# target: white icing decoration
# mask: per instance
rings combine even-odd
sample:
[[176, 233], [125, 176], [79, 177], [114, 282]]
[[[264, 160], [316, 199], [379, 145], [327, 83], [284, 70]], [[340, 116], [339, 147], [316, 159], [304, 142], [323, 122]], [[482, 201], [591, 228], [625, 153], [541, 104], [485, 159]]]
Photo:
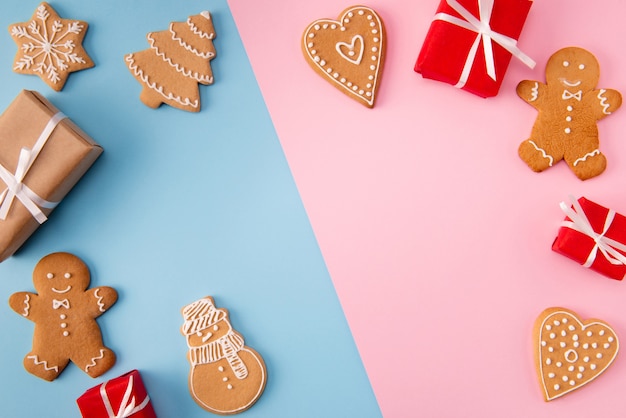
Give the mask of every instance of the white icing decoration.
[[86, 372], [88, 372], [88, 369], [92, 367], [96, 366], [96, 362], [101, 359], [104, 358], [104, 353], [105, 353], [104, 349], [100, 349], [99, 355], [91, 359], [90, 364], [87, 365], [84, 370]]
[[580, 64], [578, 68], [581, 70], [584, 70], [585, 69], [585, 65], [584, 64]]
[[535, 84], [533, 88], [531, 90], [531, 99], [528, 101], [532, 101], [530, 102], [537, 100], [538, 96], [539, 83], [537, 82], [535, 82]]
[[[212, 31], [212, 33], [207, 33], [199, 29], [197, 26], [192, 23], [191, 18], [188, 18], [187, 23], [193, 33], [201, 38], [202, 38], [210, 40], [214, 39], [215, 35]], [[208, 11], [204, 11], [199, 14], [201, 15], [208, 20], [212, 20], [209, 12]]]
[[579, 91], [575, 93], [571, 93], [570, 91], [566, 90], [564, 90], [562, 95], [562, 99], [564, 100], [575, 99], [578, 101], [581, 101], [582, 99], [582, 90], [579, 90]]
[[72, 277], [70, 273], [65, 273], [64, 276], [67, 280], [68, 279]]
[[[363, 56], [364, 48], [364, 43], [362, 35], [354, 35], [350, 43], [342, 42], [337, 42], [335, 46], [336, 50], [342, 58], [356, 65], [360, 64]], [[357, 48], [358, 54], [357, 58], [350, 58], [355, 55], [356, 55], [355, 48]], [[347, 56], [343, 51], [343, 47], [349, 51]], [[358, 42], [358, 49], [357, 47]]]
[[60, 290], [53, 287], [50, 289], [54, 292], [59, 294], [63, 294], [68, 292], [70, 291], [72, 287], [69, 285], [64, 289]]
[[600, 150], [596, 149], [586, 154], [582, 157], [574, 161], [573, 165], [575, 166], [581, 162], [587, 161], [586, 160], [590, 157], [592, 157], [600, 154]]
[[569, 87], [576, 87], [580, 85], [582, 81], [580, 80], [579, 80], [575, 82], [571, 82], [566, 79], [561, 79], [561, 82]]
[[571, 106], [567, 106], [566, 110], [571, 112], [573, 109], [573, 107]]
[[66, 337], [69, 336], [69, 332], [67, 331], [65, 331], [61, 334]]
[[47, 273], [46, 277], [49, 279], [50, 279], [54, 278], [54, 274], [52, 273]]
[[571, 129], [568, 127], [564, 129], [564, 132], [567, 134], [571, 133]]
[[564, 67], [568, 67], [569, 66], [569, 62], [567, 61], [563, 61], [563, 65]]
[[[201, 83], [213, 84], [213, 77], [209, 75], [202, 75], [197, 72], [193, 72], [183, 67], [178, 64], [173, 62], [169, 57], [166, 57], [165, 52], [163, 52], [155, 45], [153, 36], [150, 32], [147, 36], [151, 49], [154, 50], [155, 54], [166, 62], [178, 72], [182, 74], [186, 77], [191, 78]], [[216, 55], [211, 52], [204, 54], [198, 53], [194, 48], [192, 52], [204, 59], [211, 59]], [[179, 43], [183, 42], [182, 39]]]
[[29, 315], [30, 303], [29, 305], [30, 295], [28, 294], [25, 295], [24, 306], [24, 311], [22, 315], [22, 316], [26, 317]]
[[610, 106], [609, 102], [608, 104], [607, 102], [607, 98], [603, 94], [607, 91], [604, 89], [600, 89], [600, 90], [597, 97], [600, 99], [600, 104], [603, 108], [603, 113], [607, 115], [611, 114], [612, 113], [607, 111], [607, 110]]
[[94, 295], [97, 299], [96, 304], [97, 302], [98, 307], [100, 312], [105, 312], [105, 304], [102, 302], [103, 298], [103, 297], [99, 295], [99, 293], [100, 289], [96, 288], [94, 292]]
[[37, 365], [43, 365], [44, 369], [47, 371], [53, 370], [58, 373], [58, 367], [56, 366], [49, 367], [47, 361], [41, 361], [39, 360], [37, 355], [30, 355], [32, 356], [27, 356], [28, 359], [32, 359], [36, 366]]
[[543, 149], [537, 146], [537, 145], [534, 141], [530, 140], [527, 141], [538, 151], [542, 153], [543, 158], [545, 158], [549, 160], [549, 164], [550, 168], [552, 166], [554, 161], [552, 156], [551, 156]]
[[136, 76], [140, 78], [145, 86], [158, 93], [167, 100], [172, 100], [179, 104], [183, 106], [189, 106], [196, 109], [199, 105], [199, 101], [197, 100], [192, 101], [188, 98], [181, 98], [180, 96], [176, 96], [170, 93], [166, 94], [163, 91], [163, 87], [156, 84], [156, 83], [149, 81], [148, 76], [144, 74], [143, 70], [136, 65], [134, 61], [134, 54], [129, 54], [124, 58], [128, 64], [129, 68], [133, 73]]
[[68, 299], [59, 300], [55, 299], [52, 300], [52, 306], [54, 310], [58, 309], [62, 307], [66, 309], [70, 309], [70, 304]]
[[595, 364], [591, 364], [590, 367], [591, 370], [596, 370], [597, 366]]
[[[80, 34], [85, 27], [78, 21], [73, 21], [68, 24], [64, 33], [60, 34], [64, 27], [60, 20], [55, 20], [49, 25], [50, 13], [42, 3], [36, 10], [36, 19], [41, 21], [41, 27], [34, 19], [26, 26], [18, 25], [11, 27], [11, 36], [18, 38], [26, 38], [32, 42], [23, 44], [22, 48], [24, 55], [15, 64], [14, 70], [29, 69], [35, 73], [46, 74], [48, 80], [55, 84], [61, 81], [60, 72], [67, 71], [70, 65], [75, 63], [86, 64], [85, 59], [74, 51], [76, 45], [73, 39], [63, 39], [69, 36]], [[25, 53], [33, 53], [28, 55]]]

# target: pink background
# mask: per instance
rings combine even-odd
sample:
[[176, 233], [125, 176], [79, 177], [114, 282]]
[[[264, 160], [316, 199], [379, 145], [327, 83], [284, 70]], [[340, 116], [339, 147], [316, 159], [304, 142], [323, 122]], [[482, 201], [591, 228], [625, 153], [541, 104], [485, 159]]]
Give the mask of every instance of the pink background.
[[373, 0], [366, 4], [379, 12], [386, 26], [388, 44], [385, 68], [375, 108], [368, 109], [342, 94], [311, 70], [303, 59], [299, 38], [309, 23], [318, 18], [335, 18], [352, 3], [329, 0], [306, 1], [276, 0], [270, 2], [228, 0], [380, 406], [385, 417], [427, 416], [536, 417], [588, 417], [593, 409], [602, 417], [622, 417], [626, 408], [626, 357], [619, 355], [611, 368], [593, 384], [551, 403], [544, 402], [535, 373], [531, 337], [534, 319], [546, 307], [561, 306], [577, 311], [583, 318], [596, 317], [611, 323], [619, 335], [626, 336], [626, 284], [602, 277], [549, 250], [563, 216], [558, 204], [570, 195], [583, 196], [626, 214], [626, 167], [625, 108], [599, 123], [601, 148], [608, 158], [608, 168], [601, 176], [582, 183], [563, 162], [541, 174], [531, 172], [516, 154], [519, 143], [528, 137], [537, 112], [515, 95], [515, 85], [522, 79], [544, 80], [545, 61], [560, 47], [575, 45], [591, 50], [600, 61], [602, 72], [599, 87], [626, 91], [626, 55], [624, 51], [626, 5], [623, 1], [549, 0], [534, 4], [518, 45], [539, 63], [534, 71], [513, 60], [498, 97], [486, 100], [438, 82], [423, 79], [412, 69], [439, 1]]

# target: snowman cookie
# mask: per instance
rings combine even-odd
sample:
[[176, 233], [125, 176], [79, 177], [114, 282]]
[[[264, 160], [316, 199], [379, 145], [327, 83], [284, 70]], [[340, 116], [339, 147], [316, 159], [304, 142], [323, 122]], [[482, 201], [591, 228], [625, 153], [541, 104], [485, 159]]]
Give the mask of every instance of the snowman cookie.
[[533, 171], [541, 172], [563, 159], [579, 179], [584, 180], [600, 175], [606, 169], [606, 158], [599, 150], [597, 122], [615, 111], [621, 106], [622, 98], [618, 91], [609, 89], [596, 89], [600, 74], [599, 61], [589, 52], [579, 47], [570, 47], [559, 50], [551, 56], [546, 67], [546, 84], [537, 81], [525, 80], [519, 83], [516, 90], [520, 97], [539, 111], [530, 137], [519, 146], [518, 152], [520, 157]]
[[201, 407], [210, 412], [223, 415], [229, 415], [243, 412], [252, 406], [262, 394], [266, 385], [267, 373], [263, 359], [256, 351], [245, 345], [243, 337], [231, 327], [227, 309], [216, 308], [212, 297], [208, 296], [186, 306], [181, 310], [185, 321], [180, 330], [186, 338], [189, 350], [187, 356], [191, 366], [189, 377], [189, 387], [192, 397]]
[[101, 332], [95, 319], [112, 306], [117, 301], [117, 292], [109, 287], [88, 288], [90, 280], [90, 272], [84, 262], [74, 255], [67, 253], [52, 253], [40, 260], [33, 271], [33, 282], [37, 293], [21, 292], [12, 294], [9, 299], [9, 305], [17, 313], [35, 323], [32, 349], [24, 359], [24, 365], [27, 371], [50, 382], [59, 376], [70, 360], [91, 377], [98, 377], [107, 371], [114, 365], [116, 358], [115, 354], [103, 344]]

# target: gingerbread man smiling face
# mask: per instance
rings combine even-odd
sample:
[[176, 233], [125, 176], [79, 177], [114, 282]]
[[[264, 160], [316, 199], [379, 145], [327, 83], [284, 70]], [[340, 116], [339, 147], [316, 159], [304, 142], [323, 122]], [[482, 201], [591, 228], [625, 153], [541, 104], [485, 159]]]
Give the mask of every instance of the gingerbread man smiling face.
[[563, 159], [574, 173], [582, 180], [594, 177], [602, 173], [606, 167], [606, 157], [600, 152], [597, 122], [621, 107], [622, 97], [618, 91], [609, 89], [595, 89], [601, 75], [598, 61], [591, 53], [581, 48], [569, 47], [557, 51], [549, 60], [546, 67], [546, 84], [532, 80], [524, 80], [517, 86], [517, 92], [520, 97], [539, 111], [531, 136], [519, 146], [518, 152], [521, 157], [533, 171], [541, 172]]
[[109, 287], [100, 287], [89, 289], [90, 275], [88, 267], [77, 257], [68, 253], [54, 253], [45, 257], [36, 265], [33, 275], [33, 282], [37, 293], [19, 292], [10, 296], [9, 303], [14, 311], [35, 323], [32, 351], [24, 357], [24, 365], [27, 371], [41, 378], [49, 381], [54, 380], [71, 361], [92, 377], [100, 376], [114, 365], [116, 357], [112, 350], [104, 346], [100, 330], [95, 320], [117, 301], [117, 292]]

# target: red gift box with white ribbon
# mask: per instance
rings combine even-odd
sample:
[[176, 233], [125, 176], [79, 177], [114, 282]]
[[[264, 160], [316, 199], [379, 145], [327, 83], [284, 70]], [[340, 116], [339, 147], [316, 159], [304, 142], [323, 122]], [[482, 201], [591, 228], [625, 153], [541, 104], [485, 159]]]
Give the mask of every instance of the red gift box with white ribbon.
[[489, 97], [497, 95], [512, 57], [514, 56], [533, 69], [536, 63], [519, 49], [517, 42], [533, 2], [532, 0], [442, 0], [433, 19], [414, 68], [416, 72], [421, 73], [423, 77], [444, 82], [483, 97]]
[[574, 260], [586, 267], [613, 279], [622, 280], [626, 274], [626, 217], [581, 196], [578, 200], [572, 199], [571, 206], [563, 202], [559, 205], [567, 216], [561, 224], [558, 234], [552, 246], [553, 250]]
[[81, 412], [82, 418], [157, 418], [138, 370], [132, 370], [132, 371], [87, 390], [83, 395], [77, 399], [77, 403]]

